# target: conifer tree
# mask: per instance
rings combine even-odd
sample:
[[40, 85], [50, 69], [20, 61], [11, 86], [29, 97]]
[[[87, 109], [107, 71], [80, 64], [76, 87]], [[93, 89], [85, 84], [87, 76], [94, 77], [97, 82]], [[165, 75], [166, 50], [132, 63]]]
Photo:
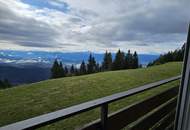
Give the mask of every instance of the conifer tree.
[[65, 71], [63, 67], [62, 62], [60, 62], [59, 67], [59, 77], [65, 77]]
[[121, 53], [120, 48], [116, 54], [113, 64], [113, 70], [119, 70], [124, 69], [125, 57], [124, 51], [123, 53], [122, 51]]
[[135, 69], [139, 67], [138, 56], [136, 51], [135, 50], [133, 57], [133, 64], [132, 68]]
[[81, 74], [80, 73], [79, 69], [75, 68], [74, 70], [74, 74], [77, 76]]
[[98, 72], [102, 71], [101, 70], [101, 68], [98, 62], [95, 67], [95, 71]]
[[133, 56], [130, 51], [129, 49], [127, 55], [126, 53], [125, 62], [125, 69], [129, 69], [133, 68]]
[[87, 69], [87, 73], [90, 73], [88, 74], [93, 73], [96, 71], [96, 63], [95, 59], [92, 55], [91, 53], [88, 60]]
[[128, 59], [129, 55], [127, 53], [125, 57], [124, 69], [129, 69], [129, 57]]
[[80, 66], [80, 74], [82, 74], [82, 75], [87, 73], [85, 61], [84, 63], [84, 60], [83, 60]]
[[106, 54], [105, 52], [104, 57], [102, 65], [102, 69], [105, 71], [111, 70], [112, 64], [112, 56], [110, 52], [109, 54], [106, 50]]
[[65, 72], [61, 61], [60, 64], [57, 60], [56, 58], [51, 69], [51, 78], [57, 78], [64, 77], [65, 76]]
[[51, 69], [51, 78], [58, 78], [59, 77], [59, 73], [60, 69], [59, 68], [59, 64], [56, 58]]
[[149, 63], [147, 66], [149, 67], [150, 66], [162, 64], [167, 62], [176, 61], [183, 61], [184, 54], [185, 50], [185, 42], [182, 47], [179, 49], [174, 50], [176, 51], [169, 51], [168, 53], [162, 54], [155, 60], [154, 61]]
[[65, 76], [67, 76], [69, 72], [67, 67], [66, 65], [64, 69], [65, 71]]
[[75, 72], [75, 68], [73, 64], [72, 65], [70, 69], [71, 76], [72, 74], [73, 76]]

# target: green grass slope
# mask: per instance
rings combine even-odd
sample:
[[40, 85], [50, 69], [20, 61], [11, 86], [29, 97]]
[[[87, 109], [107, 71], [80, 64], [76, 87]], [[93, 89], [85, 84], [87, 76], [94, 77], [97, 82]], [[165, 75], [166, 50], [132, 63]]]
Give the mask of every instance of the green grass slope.
[[[135, 87], [174, 76], [179, 75], [181, 70], [181, 62], [172, 62], [165, 64], [152, 67], [132, 70], [126, 70], [106, 72], [88, 75], [82, 76], [70, 77], [44, 81], [42, 82], [11, 88], [3, 90], [0, 90], [0, 126], [1, 126], [15, 122], [43, 114], [61, 109], [77, 104], [94, 99], [102, 97], [131, 89]], [[98, 109], [93, 110], [53, 124], [41, 129], [58, 129], [71, 130], [81, 126], [86, 123], [96, 119], [99, 117], [99, 107]], [[163, 85], [162, 87], [151, 90], [147, 92], [142, 93], [114, 103], [109, 106], [109, 112], [115, 111], [130, 104], [148, 97], [175, 85], [179, 82], [174, 82], [167, 85]]]

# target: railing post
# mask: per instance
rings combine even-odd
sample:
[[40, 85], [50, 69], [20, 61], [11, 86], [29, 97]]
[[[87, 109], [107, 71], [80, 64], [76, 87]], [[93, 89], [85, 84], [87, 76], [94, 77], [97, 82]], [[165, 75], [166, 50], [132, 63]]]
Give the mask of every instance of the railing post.
[[178, 100], [177, 110], [176, 114], [175, 125], [175, 130], [189, 130], [190, 126], [190, 25], [189, 23], [189, 28], [188, 33], [186, 45], [184, 57], [183, 70], [181, 82], [179, 95]]
[[107, 130], [107, 125], [108, 111], [108, 104], [103, 104], [101, 107], [101, 130]]

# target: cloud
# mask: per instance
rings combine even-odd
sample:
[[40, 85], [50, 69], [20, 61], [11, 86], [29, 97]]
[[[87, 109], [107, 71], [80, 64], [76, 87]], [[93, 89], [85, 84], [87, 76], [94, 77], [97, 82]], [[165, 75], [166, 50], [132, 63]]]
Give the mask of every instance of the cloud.
[[[33, 18], [32, 13], [34, 12], [27, 12], [29, 13], [27, 14], [32, 16], [27, 16], [24, 14], [20, 14], [18, 13], [19, 11], [17, 13], [6, 5], [7, 4], [1, 3], [3, 4], [0, 4], [0, 29], [0, 36], [1, 40], [6, 40], [22, 46], [41, 47], [53, 46], [52, 43], [54, 42], [54, 38], [57, 34], [57, 32], [46, 23]], [[28, 9], [28, 10], [31, 8], [27, 8], [24, 6], [20, 6], [21, 10], [24, 11]], [[9, 4], [14, 4], [12, 3], [6, 3]]]
[[103, 51], [108, 50], [115, 51], [119, 48], [124, 49], [129, 49], [140, 51], [140, 53], [153, 53], [151, 52], [159, 53], [174, 49], [180, 46], [186, 40], [187, 26], [190, 19], [189, 9], [190, 1], [188, 0], [158, 0], [154, 1], [146, 0], [111, 0], [113, 1], [107, 0], [102, 1], [100, 0], [82, 0], [78, 1], [74, 0], [48, 0], [46, 4], [40, 0], [35, 4], [30, 1], [12, 0], [5, 0], [7, 1], [0, 0], [0, 39], [1, 45], [0, 49], [6, 49], [10, 45], [20, 49], [27, 49], [31, 50], [38, 48], [42, 50], [81, 51]]

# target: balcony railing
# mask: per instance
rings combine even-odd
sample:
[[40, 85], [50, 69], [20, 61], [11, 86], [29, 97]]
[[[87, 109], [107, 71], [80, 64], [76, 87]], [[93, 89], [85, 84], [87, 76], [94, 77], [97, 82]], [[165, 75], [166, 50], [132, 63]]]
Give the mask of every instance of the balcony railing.
[[39, 116], [29, 119], [8, 125], [0, 128], [0, 130], [18, 130], [35, 129], [40, 127], [45, 126], [58, 121], [63, 120], [67, 118], [96, 108], [101, 106], [101, 119], [95, 121], [84, 126], [81, 130], [119, 130], [136, 121], [141, 117], [145, 116], [144, 118], [136, 123], [129, 129], [134, 130], [147, 130], [152, 127], [159, 122], [159, 126], [154, 129], [162, 130], [166, 128], [170, 129], [173, 127], [173, 123], [175, 115], [175, 110], [177, 102], [178, 86], [174, 86], [171, 88], [165, 91], [151, 97], [143, 101], [136, 103], [118, 111], [108, 115], [108, 104], [109, 104], [115, 101], [120, 100], [139, 93], [155, 88], [173, 81], [179, 80], [182, 76], [177, 76], [171, 78], [152, 83], [142, 86], [123, 92], [115, 94], [98, 99], [87, 102], [67, 108]]

